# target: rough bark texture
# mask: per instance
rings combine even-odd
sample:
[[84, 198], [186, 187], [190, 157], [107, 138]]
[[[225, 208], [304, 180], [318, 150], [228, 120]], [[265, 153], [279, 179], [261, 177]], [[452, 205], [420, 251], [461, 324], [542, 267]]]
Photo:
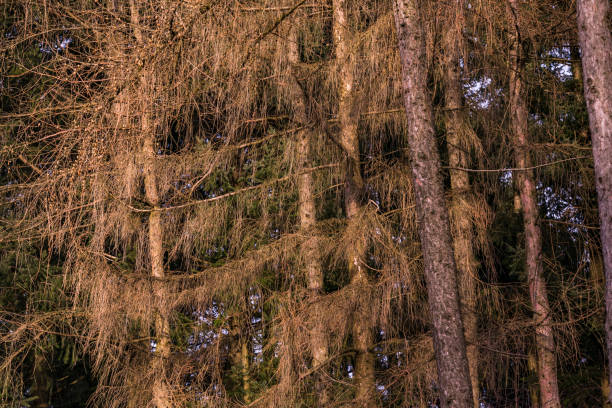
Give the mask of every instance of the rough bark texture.
[[[540, 399], [542, 408], [554, 408], [561, 407], [557, 381], [557, 369], [554, 338], [546, 285], [543, 277], [541, 232], [538, 222], [538, 210], [533, 170], [515, 171], [523, 213], [527, 276], [536, 334], [535, 338], [538, 361], [538, 378], [540, 389]], [[528, 153], [528, 113], [525, 97], [525, 89], [522, 77], [518, 0], [509, 0], [508, 9], [510, 24], [510, 49], [509, 58], [510, 62], [509, 85], [510, 91], [511, 137], [517, 169], [526, 168], [531, 166]]]
[[471, 218], [464, 212], [470, 208], [468, 202], [471, 198], [472, 190], [467, 172], [455, 169], [469, 167], [469, 153], [464, 142], [468, 125], [463, 108], [463, 92], [459, 62], [462, 43], [463, 13], [464, 0], [455, 0], [448, 9], [446, 18], [447, 28], [444, 38], [444, 74], [446, 121], [446, 136], [449, 158], [451, 189], [451, 204], [450, 211], [454, 253], [458, 276], [461, 311], [463, 321], [472, 390], [472, 396], [475, 408], [479, 408], [478, 346], [477, 345], [478, 337], [476, 308], [477, 298], [476, 288], [477, 264], [473, 249], [474, 233]]
[[[313, 230], [316, 223], [316, 210], [313, 189], [312, 172], [305, 172], [298, 177], [299, 209], [300, 229], [304, 238], [301, 249], [311, 300], [313, 307], [319, 308], [318, 301], [322, 294], [324, 281], [323, 272], [319, 255], [319, 243]], [[294, 106], [294, 120], [297, 126], [308, 126], [307, 109], [307, 99], [299, 83], [298, 74], [298, 68], [300, 61], [297, 35], [296, 30], [292, 30], [289, 37], [289, 46], [288, 55], [293, 74], [289, 82], [290, 92]], [[321, 366], [328, 358], [328, 349], [325, 328], [320, 319], [315, 322], [311, 322], [312, 326], [310, 330], [310, 345], [312, 353], [313, 367]], [[298, 132], [297, 157], [299, 171], [311, 165], [311, 157], [312, 130], [308, 127]], [[319, 405], [323, 406], [328, 403], [328, 397], [320, 382], [317, 385]], [[312, 314], [317, 316], [319, 311]]]
[[[609, 0], [577, 0], [577, 13], [579, 40], [582, 52], [582, 59], [584, 82], [584, 92], [589, 118], [594, 161], [595, 178], [598, 197], [598, 202], [602, 251], [606, 285], [605, 299], [606, 303], [606, 317], [605, 324], [608, 358], [611, 362], [612, 350], [612, 40], [606, 18], [609, 12]], [[612, 380], [612, 369], [609, 376]]]
[[[339, 141], [344, 151], [346, 176], [345, 183], [345, 209], [349, 222], [355, 222], [361, 206], [361, 200], [363, 185], [359, 161], [359, 142], [357, 130], [358, 122], [358, 114], [355, 109], [354, 92], [353, 56], [351, 50], [351, 34], [347, 28], [346, 7], [345, 0], [333, 0], [333, 34], [335, 47], [336, 59], [339, 66], [339, 104], [338, 115], [340, 127]], [[366, 302], [358, 301], [353, 317], [352, 337], [357, 353], [354, 372], [357, 385], [356, 399], [358, 405], [370, 407], [375, 405], [374, 394], [375, 385], [374, 356], [370, 351], [373, 341], [373, 332], [370, 322], [371, 317]], [[367, 272], [364, 267], [365, 247], [359, 240], [355, 240], [353, 245], [347, 252], [347, 261], [352, 285], [358, 288], [368, 287], [369, 283]]]
[[[140, 116], [140, 137], [143, 141], [142, 145], [140, 161], [143, 167], [143, 174], [146, 200], [151, 209], [148, 222], [149, 259], [151, 266], [151, 274], [153, 278], [154, 296], [156, 306], [155, 318], [156, 355], [153, 362], [154, 368], [160, 372], [154, 381], [152, 393], [152, 404], [158, 408], [169, 408], [171, 405], [169, 401], [169, 391], [164, 381], [164, 365], [170, 354], [169, 324], [166, 312], [163, 306], [165, 293], [162, 280], [165, 276], [164, 267], [163, 232], [161, 207], [157, 184], [155, 164], [156, 154], [155, 143], [156, 137], [155, 124], [152, 120], [152, 104], [154, 92], [153, 85], [153, 78], [149, 77], [147, 69], [143, 69], [140, 76], [141, 107]], [[130, 0], [130, 15], [135, 37], [140, 49], [145, 49], [145, 41], [139, 27], [140, 21], [137, 5], [134, 0]]]
[[432, 102], [426, 86], [427, 80], [424, 33], [417, 0], [394, 0], [394, 10], [402, 69], [402, 80], [405, 107], [409, 125], [408, 138], [417, 214], [428, 295], [440, 389], [440, 403], [443, 408], [450, 407], [472, 408], [473, 404], [465, 342], [460, 310], [456, 273], [449, 222], [440, 173], [440, 161], [433, 130]]

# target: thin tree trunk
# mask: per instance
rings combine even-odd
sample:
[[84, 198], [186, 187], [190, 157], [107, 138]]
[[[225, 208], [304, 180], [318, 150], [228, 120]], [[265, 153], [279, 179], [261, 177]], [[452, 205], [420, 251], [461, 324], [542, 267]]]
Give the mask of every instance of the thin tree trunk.
[[[554, 408], [561, 407], [557, 381], [557, 369], [554, 340], [546, 285], [543, 277], [541, 232], [538, 222], [538, 211], [534, 176], [531, 170], [515, 171], [521, 201], [525, 234], [526, 265], [531, 304], [534, 312], [534, 320], [536, 335], [535, 341], [538, 360], [538, 375], [541, 405], [544, 408]], [[509, 74], [512, 141], [517, 168], [526, 168], [531, 166], [528, 153], [528, 112], [525, 99], [525, 89], [522, 77], [522, 68], [520, 46], [519, 17], [518, 0], [509, 0], [508, 11], [510, 22], [510, 70]]]
[[477, 298], [476, 287], [477, 263], [473, 248], [474, 232], [472, 223], [465, 213], [472, 192], [468, 172], [453, 169], [468, 167], [469, 153], [465, 150], [466, 143], [462, 142], [466, 134], [468, 125], [463, 109], [463, 91], [460, 72], [460, 51], [462, 44], [463, 12], [464, 0], [456, 0], [449, 9], [446, 20], [447, 29], [444, 39], [444, 75], [446, 118], [446, 136], [449, 158], [451, 189], [451, 206], [450, 211], [454, 253], [458, 276], [460, 297], [465, 339], [467, 344], [467, 354], [474, 407], [479, 408], [479, 392], [477, 332], [477, 319], [476, 310]]
[[472, 408], [473, 404], [463, 327], [461, 316], [456, 273], [448, 215], [446, 207], [440, 171], [440, 161], [434, 136], [432, 104], [427, 88], [427, 72], [425, 60], [425, 38], [417, 0], [394, 0], [394, 11], [402, 69], [402, 82], [405, 107], [409, 125], [408, 138], [418, 221], [428, 295], [440, 390], [440, 403], [442, 407]]
[[49, 366], [44, 353], [38, 346], [34, 352], [34, 361], [33, 378], [32, 395], [36, 397], [31, 406], [34, 408], [48, 408], [50, 403], [51, 391], [53, 383], [53, 379], [49, 372]]
[[[345, 157], [345, 209], [349, 222], [355, 222], [361, 206], [361, 199], [363, 188], [363, 182], [360, 167], [360, 159], [359, 142], [357, 130], [358, 122], [358, 114], [355, 110], [354, 83], [353, 65], [354, 61], [354, 56], [351, 51], [351, 34], [347, 27], [346, 6], [346, 0], [333, 0], [333, 33], [337, 63], [339, 64], [339, 104], [338, 115], [340, 127], [339, 141], [344, 151]], [[354, 372], [357, 384], [356, 400], [360, 405], [370, 407], [375, 405], [374, 394], [375, 385], [374, 356], [370, 351], [373, 341], [373, 332], [370, 322], [371, 318], [366, 301], [359, 301], [353, 316], [353, 324], [352, 331], [354, 346], [357, 352]], [[355, 239], [352, 246], [347, 252], [347, 260], [351, 284], [357, 288], [367, 287], [369, 283], [368, 276], [363, 264], [366, 250], [364, 243], [359, 239]]]
[[[316, 223], [316, 210], [313, 189], [312, 172], [306, 172], [298, 176], [299, 211], [300, 229], [304, 237], [301, 248], [302, 257], [304, 261], [308, 287], [313, 307], [317, 308], [312, 315], [317, 316], [325, 311], [318, 310], [318, 302], [323, 292], [323, 272], [319, 256], [319, 245], [318, 240], [313, 230]], [[297, 31], [292, 29], [289, 38], [289, 48], [288, 55], [292, 73], [289, 84], [292, 102], [294, 107], [294, 120], [298, 126], [308, 126], [307, 109], [307, 98], [298, 80], [298, 68], [300, 61]], [[328, 349], [325, 328], [322, 324], [322, 318], [312, 323], [310, 331], [310, 344], [313, 360], [312, 367], [320, 367], [328, 358]], [[298, 133], [297, 158], [299, 171], [311, 165], [311, 146], [313, 133], [311, 129], [307, 127]], [[323, 406], [328, 403], [328, 397], [319, 378], [316, 386], [319, 405]]]
[[249, 359], [248, 343], [248, 339], [244, 339], [241, 346], [240, 357], [240, 363], [241, 369], [243, 390], [244, 398], [244, 402], [248, 404], [250, 401], [250, 376], [249, 372], [250, 368]]
[[[576, 91], [576, 97], [579, 104], [584, 104], [585, 102], [584, 98], [583, 75], [582, 64], [581, 60], [580, 51], [578, 47], [571, 47], [571, 61], [572, 73], [573, 77], [577, 84]], [[579, 134], [579, 142], [586, 142], [588, 138], [588, 128], [581, 128]]]
[[[598, 196], [598, 203], [603, 262], [606, 284], [605, 298], [606, 302], [606, 317], [605, 322], [606, 340], [609, 363], [609, 368], [612, 360], [612, 40], [606, 18], [609, 13], [609, 0], [577, 0], [577, 9], [578, 33], [582, 54], [582, 62], [584, 77], [584, 91], [589, 119], [593, 152], [596, 187]], [[609, 374], [612, 383], [612, 369]]]
[[[156, 360], [154, 364], [154, 369], [159, 370], [153, 385], [153, 404], [158, 408], [169, 408], [171, 405], [169, 401], [169, 391], [164, 381], [164, 365], [170, 354], [169, 325], [167, 315], [163, 304], [165, 296], [165, 292], [162, 280], [165, 276], [164, 267], [164, 262], [162, 214], [158, 190], [155, 163], [156, 156], [155, 141], [155, 124], [152, 119], [154, 89], [152, 89], [154, 78], [150, 78], [147, 69], [143, 69], [140, 78], [141, 105], [140, 120], [140, 136], [143, 140], [140, 159], [143, 167], [143, 172], [146, 202], [151, 208], [148, 221], [148, 232], [149, 258], [151, 266], [151, 275], [154, 279], [153, 283], [155, 303], [157, 307], [155, 312]], [[145, 42], [139, 26], [140, 22], [138, 10], [135, 0], [130, 0], [130, 15], [135, 37], [140, 50], [145, 48]]]

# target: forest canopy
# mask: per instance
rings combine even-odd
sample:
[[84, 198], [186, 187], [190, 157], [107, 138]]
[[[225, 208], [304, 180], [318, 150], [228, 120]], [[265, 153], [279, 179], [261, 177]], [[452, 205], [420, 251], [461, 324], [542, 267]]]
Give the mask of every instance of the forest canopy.
[[608, 0], [448, 0], [433, 2], [421, 0], [2, 0], [0, 10], [0, 407], [431, 407], [476, 408], [527, 407], [609, 407], [612, 340], [612, 20]]

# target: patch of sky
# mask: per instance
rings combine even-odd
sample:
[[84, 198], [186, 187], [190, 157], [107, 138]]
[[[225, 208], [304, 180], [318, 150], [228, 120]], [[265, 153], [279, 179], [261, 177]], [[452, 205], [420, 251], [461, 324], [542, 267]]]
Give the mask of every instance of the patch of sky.
[[353, 365], [349, 364], [347, 366], [348, 377], [352, 379], [354, 376], [354, 370]]
[[406, 239], [406, 236], [402, 235], [398, 236], [392, 235], [392, 240], [398, 244], [402, 244]]
[[487, 109], [492, 101], [490, 86], [493, 81], [489, 78], [485, 76], [480, 78], [469, 81], [464, 85], [464, 94], [467, 100], [473, 104], [477, 107], [481, 109]]
[[223, 306], [214, 301], [213, 301], [211, 306], [203, 310], [197, 309], [192, 312], [191, 315], [195, 325], [195, 330], [187, 338], [187, 346], [185, 351], [188, 355], [196, 352], [213, 344], [222, 335], [226, 335], [230, 332], [224, 328], [216, 328], [215, 321], [223, 315]]
[[540, 115], [536, 113], [531, 113], [530, 116], [531, 120], [537, 124], [537, 125], [542, 126], [544, 123]]
[[47, 55], [55, 53], [59, 53], [67, 49], [74, 40], [70, 37], [64, 37], [62, 34], [56, 37], [55, 41], [46, 43], [39, 43], [39, 51], [42, 53]]
[[385, 386], [381, 384], [377, 384], [376, 387], [377, 391], [382, 394], [383, 399], [385, 399], [388, 397], [389, 393]]
[[578, 207], [575, 203], [580, 198], [574, 196], [573, 193], [564, 188], [554, 189], [550, 186], [543, 186], [542, 183], [538, 183], [539, 201], [539, 205], [544, 208], [546, 218], [559, 221], [565, 221], [571, 224], [567, 226], [567, 230], [570, 234], [572, 241], [578, 238], [574, 236], [581, 232], [580, 225], [584, 225], [584, 215], [579, 211]]
[[507, 171], [502, 172], [499, 178], [500, 182], [505, 186], [509, 186], [512, 184], [512, 180], [513, 176], [512, 171], [509, 170]]
[[[560, 81], [566, 81], [574, 78], [571, 65], [571, 51], [570, 47], [556, 47], [549, 50], [542, 55], [543, 62], [540, 63], [540, 67], [552, 72]], [[568, 60], [566, 62], [562, 60]]]
[[382, 367], [386, 369], [389, 367], [389, 360], [388, 356], [384, 355], [383, 355], [379, 357], [379, 360]]

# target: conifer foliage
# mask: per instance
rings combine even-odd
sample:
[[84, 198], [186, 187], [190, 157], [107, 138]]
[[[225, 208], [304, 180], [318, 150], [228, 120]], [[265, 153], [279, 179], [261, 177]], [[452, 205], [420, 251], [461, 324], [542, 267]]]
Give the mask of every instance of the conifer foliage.
[[423, 0], [354, 1], [344, 0], [62, 0], [48, 1], [6, 0], [0, 4], [0, 357], [0, 405], [10, 407], [412, 407], [607, 406], [610, 393], [609, 354], [612, 350], [611, 215], [611, 19], [608, 0], [555, 1]]

